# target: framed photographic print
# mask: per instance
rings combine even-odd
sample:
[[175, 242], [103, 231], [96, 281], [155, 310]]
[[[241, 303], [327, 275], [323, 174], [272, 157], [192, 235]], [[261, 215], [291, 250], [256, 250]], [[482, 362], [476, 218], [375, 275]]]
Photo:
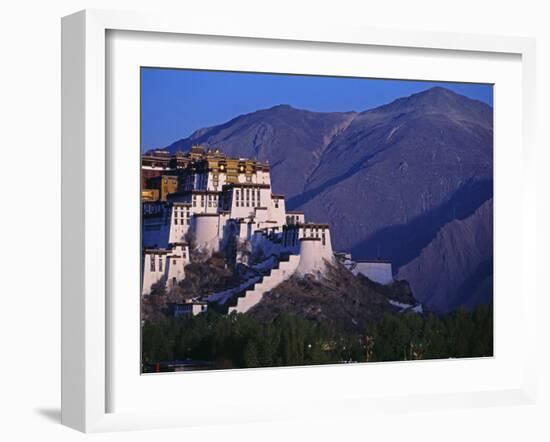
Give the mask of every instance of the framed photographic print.
[[[142, 219], [141, 224], [142, 372], [179, 371], [493, 356], [493, 202], [493, 85], [323, 76], [189, 70], [143, 67], [140, 72], [142, 153], [141, 176]], [[314, 108], [319, 110], [295, 108], [287, 102]]]
[[531, 402], [534, 392], [532, 342], [535, 292], [527, 259], [535, 247], [531, 195], [534, 185], [529, 175], [534, 87], [533, 43], [530, 39], [348, 29], [296, 29], [236, 23], [224, 26], [199, 20], [183, 25], [171, 18], [87, 10], [63, 19], [63, 366], [62, 421], [83, 431], [189, 425], [335, 415], [420, 407], [454, 407]]

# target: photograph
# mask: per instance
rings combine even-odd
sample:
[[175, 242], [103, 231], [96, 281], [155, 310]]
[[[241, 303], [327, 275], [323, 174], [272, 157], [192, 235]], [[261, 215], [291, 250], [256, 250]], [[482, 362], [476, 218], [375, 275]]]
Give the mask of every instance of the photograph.
[[141, 373], [341, 364], [493, 357], [493, 84], [397, 79], [140, 67], [140, 154], [141, 244], [141, 279], [140, 284], [141, 326]]

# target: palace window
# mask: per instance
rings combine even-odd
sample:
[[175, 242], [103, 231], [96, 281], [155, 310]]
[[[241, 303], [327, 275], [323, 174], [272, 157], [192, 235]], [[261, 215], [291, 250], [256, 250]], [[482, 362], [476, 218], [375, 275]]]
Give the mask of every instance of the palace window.
[[150, 255], [150, 270], [151, 272], [155, 272], [155, 255]]
[[162, 269], [162, 258], [163, 257], [159, 256], [159, 272], [160, 272], [164, 271]]

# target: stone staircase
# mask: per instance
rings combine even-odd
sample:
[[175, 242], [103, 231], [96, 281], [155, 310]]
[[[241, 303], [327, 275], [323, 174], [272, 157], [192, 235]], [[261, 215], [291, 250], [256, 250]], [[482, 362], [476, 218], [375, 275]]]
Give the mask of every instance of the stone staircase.
[[281, 283], [289, 278], [295, 271], [298, 266], [300, 255], [290, 255], [287, 261], [280, 261], [278, 267], [271, 270], [270, 274], [265, 276], [251, 288], [247, 290], [232, 300], [233, 302], [236, 298], [236, 304], [228, 306], [228, 314], [234, 311], [238, 313], [244, 313], [261, 301], [263, 295], [273, 289]]
[[268, 271], [260, 278], [246, 289], [233, 294], [233, 296], [222, 299], [214, 308], [220, 312], [229, 314], [234, 311], [238, 313], [244, 313], [261, 301], [264, 294], [273, 289], [278, 285], [289, 278], [295, 271], [298, 266], [300, 259], [300, 255], [289, 255], [279, 260], [277, 267], [273, 268]]
[[[236, 285], [229, 287], [222, 291], [207, 296], [207, 300], [216, 310], [220, 310], [219, 306], [227, 303], [229, 299], [230, 299], [239, 293], [243, 292], [252, 287], [274, 268], [278, 266], [279, 259], [275, 255], [271, 255], [261, 262], [250, 267], [249, 270], [252, 274], [245, 280]], [[225, 310], [223, 313], [227, 313]]]
[[[238, 285], [230, 287], [222, 291], [209, 295], [207, 298], [208, 303], [212, 304], [213, 308], [225, 304], [229, 298], [230, 299], [239, 293], [243, 292], [252, 287], [258, 282], [262, 280], [262, 275], [257, 275], [250, 278]], [[219, 311], [219, 308], [215, 309]]]

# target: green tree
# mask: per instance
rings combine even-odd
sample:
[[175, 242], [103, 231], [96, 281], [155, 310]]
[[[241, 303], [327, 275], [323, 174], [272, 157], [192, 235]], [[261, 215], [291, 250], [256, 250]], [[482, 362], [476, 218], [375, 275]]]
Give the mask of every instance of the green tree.
[[260, 365], [258, 354], [257, 344], [251, 339], [246, 345], [244, 351], [244, 366], [249, 368], [254, 367], [259, 367]]

